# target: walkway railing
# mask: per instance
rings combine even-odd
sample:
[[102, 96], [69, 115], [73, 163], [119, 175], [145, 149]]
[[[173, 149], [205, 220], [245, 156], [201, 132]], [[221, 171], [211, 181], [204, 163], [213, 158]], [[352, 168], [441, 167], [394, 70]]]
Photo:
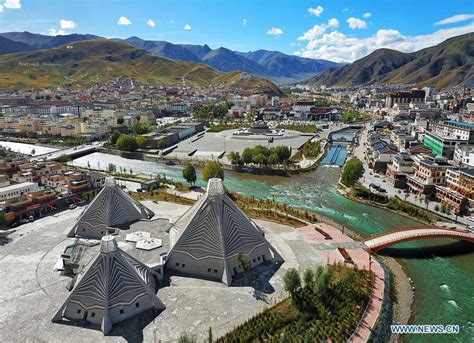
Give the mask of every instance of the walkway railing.
[[[397, 237], [383, 241], [383, 240], [377, 243], [371, 244], [371, 240], [383, 237], [383, 236], [374, 237], [371, 239], [363, 241], [371, 250], [378, 249], [400, 242], [413, 239], [422, 238], [428, 238], [432, 237], [434, 238], [438, 237], [457, 238], [474, 242], [474, 234], [467, 232], [456, 231], [452, 230], [437, 229], [435, 230], [428, 230], [425, 232], [420, 232]], [[396, 232], [392, 232], [385, 235], [388, 236], [398, 233]]]

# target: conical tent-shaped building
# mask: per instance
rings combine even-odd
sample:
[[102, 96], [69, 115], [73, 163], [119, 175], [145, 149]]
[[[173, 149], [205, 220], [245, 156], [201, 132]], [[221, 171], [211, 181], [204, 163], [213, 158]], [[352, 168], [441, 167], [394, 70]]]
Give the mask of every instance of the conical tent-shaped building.
[[53, 322], [59, 322], [65, 318], [71, 320], [84, 320], [93, 324], [100, 326], [105, 335], [111, 330], [114, 324], [149, 309], [164, 309], [164, 305], [156, 294], [156, 282], [155, 272], [118, 248], [116, 240], [113, 236], [104, 236], [101, 242], [100, 252], [79, 275], [75, 285], [66, 301], [52, 319]]
[[126, 228], [127, 225], [142, 219], [149, 219], [154, 216], [153, 212], [137, 201], [135, 200], [118, 186], [113, 177], [107, 177], [103, 188], [80, 216], [73, 228], [68, 235], [68, 237], [76, 237], [100, 238], [106, 235], [115, 233], [120, 228]]
[[171, 250], [166, 259], [166, 268], [176, 270], [181, 273], [218, 280], [230, 286], [233, 276], [245, 271], [244, 264], [252, 268], [266, 261], [272, 261], [279, 262], [283, 261], [280, 255], [267, 241], [262, 230], [249, 218], [243, 212], [224, 191], [222, 179], [209, 179], [207, 193], [173, 225], [170, 231]]

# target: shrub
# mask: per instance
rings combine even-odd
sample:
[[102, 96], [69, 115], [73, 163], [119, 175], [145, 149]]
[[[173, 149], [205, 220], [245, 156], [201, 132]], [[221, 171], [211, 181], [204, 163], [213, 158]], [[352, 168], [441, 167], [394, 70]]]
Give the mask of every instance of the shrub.
[[138, 144], [135, 138], [136, 137], [129, 136], [131, 135], [121, 134], [116, 143], [116, 145], [119, 150], [132, 152], [136, 150], [138, 148]]
[[364, 172], [363, 165], [361, 161], [356, 157], [352, 157], [349, 161], [347, 161], [342, 170], [341, 175], [341, 181], [344, 185], [349, 187], [354, 185], [362, 176]]
[[194, 167], [190, 162], [186, 163], [182, 172], [183, 177], [189, 184], [194, 185], [196, 181], [197, 177], [196, 175], [196, 171]]
[[215, 161], [208, 161], [205, 165], [202, 172], [202, 178], [205, 182], [212, 178], [219, 178], [224, 181], [224, 171], [221, 164], [219, 162]]

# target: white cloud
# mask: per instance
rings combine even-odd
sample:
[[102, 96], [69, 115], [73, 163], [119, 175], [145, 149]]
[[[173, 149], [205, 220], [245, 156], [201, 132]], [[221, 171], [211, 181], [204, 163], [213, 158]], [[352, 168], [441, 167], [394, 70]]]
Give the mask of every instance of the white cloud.
[[6, 8], [13, 9], [20, 9], [22, 6], [20, 0], [6, 0], [3, 6]]
[[48, 35], [54, 36], [61, 35], [65, 35], [67, 34], [66, 31], [65, 31], [61, 29], [57, 30], [53, 28], [52, 28], [48, 30]]
[[339, 22], [336, 18], [332, 18], [328, 20], [328, 22], [327, 27], [332, 28], [337, 28], [339, 26]]
[[267, 32], [267, 35], [275, 36], [279, 36], [283, 35], [284, 31], [280, 28], [275, 27], [271, 27]]
[[366, 22], [363, 20], [356, 18], [352, 17], [346, 20], [350, 28], [353, 29], [362, 29], [367, 27]]
[[191, 30], [192, 28], [193, 27], [189, 24], [185, 24], [184, 26], [184, 30]]
[[245, 26], [247, 26], [247, 19], [244, 18], [242, 21], [242, 25]]
[[3, 5], [0, 5], [0, 12], [3, 12]]
[[331, 32], [317, 35], [312, 35], [308, 34], [314, 27], [306, 32], [301, 38], [306, 36], [306, 39], [298, 39], [301, 40], [308, 40], [307, 46], [295, 52], [295, 54], [305, 57], [325, 59], [337, 62], [351, 62], [361, 58], [380, 48], [387, 48], [405, 52], [412, 52], [420, 50], [427, 47], [436, 45], [444, 41], [449, 38], [472, 32], [474, 31], [474, 22], [470, 24], [458, 27], [446, 29], [441, 29], [429, 34], [413, 36], [407, 36], [396, 30], [392, 29], [381, 29], [371, 36], [364, 38], [357, 38], [352, 36], [348, 36], [335, 30]]
[[338, 27], [339, 26], [339, 22], [336, 18], [332, 18], [328, 20], [327, 24], [314, 25], [312, 28], [307, 31], [301, 36], [296, 39], [300, 41], [305, 40], [311, 41], [322, 35], [326, 32], [326, 29], [334, 29]]
[[363, 14], [364, 19], [365, 18], [367, 18], [371, 17], [372, 14], [369, 12], [367, 12]]
[[319, 16], [323, 13], [324, 9], [322, 6], [318, 6], [314, 8], [308, 8], [308, 13], [311, 15]]
[[326, 29], [324, 25], [314, 25], [312, 28], [305, 32], [302, 36], [298, 37], [298, 40], [306, 40], [310, 41], [315, 39], [320, 36], [324, 33]]
[[77, 28], [77, 23], [71, 20], [60, 19], [60, 25], [61, 29], [65, 30], [68, 29], [73, 29]]
[[123, 16], [121, 16], [118, 21], [117, 24], [120, 25], [131, 25], [132, 23], [127, 17]]
[[151, 19], [148, 19], [147, 21], [147, 25], [151, 27], [155, 27], [156, 25], [155, 21]]
[[460, 14], [456, 15], [446, 18], [435, 23], [435, 25], [443, 25], [456, 23], [468, 20], [474, 18], [474, 14]]

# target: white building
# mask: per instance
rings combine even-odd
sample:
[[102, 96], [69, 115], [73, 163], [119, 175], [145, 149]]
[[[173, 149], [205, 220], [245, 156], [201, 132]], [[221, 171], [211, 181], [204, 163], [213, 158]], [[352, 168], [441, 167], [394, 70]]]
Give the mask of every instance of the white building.
[[474, 167], [474, 144], [464, 145], [457, 144], [455, 148], [454, 154], [454, 158], [453, 158], [456, 164], [460, 166], [470, 167]]
[[17, 184], [13, 184], [5, 187], [1, 187], [0, 190], [0, 199], [3, 200], [14, 198], [19, 196], [25, 193], [30, 192], [38, 188], [38, 184], [34, 182], [25, 182], [23, 183]]

